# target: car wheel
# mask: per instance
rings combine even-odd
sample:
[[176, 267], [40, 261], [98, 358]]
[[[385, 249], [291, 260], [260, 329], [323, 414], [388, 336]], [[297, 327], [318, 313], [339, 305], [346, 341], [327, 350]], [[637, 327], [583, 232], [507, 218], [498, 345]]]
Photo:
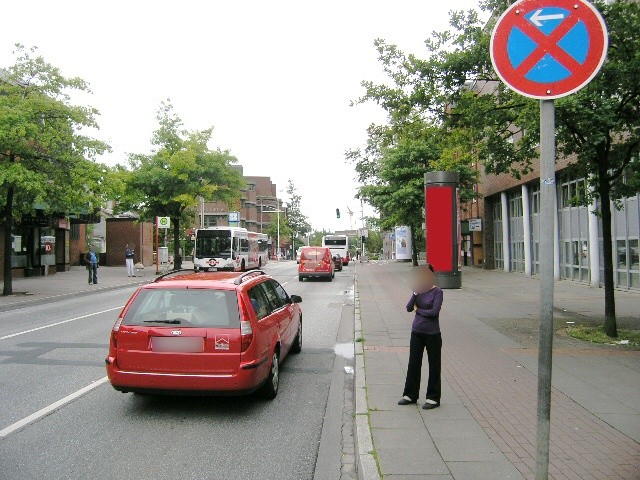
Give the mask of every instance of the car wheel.
[[298, 278], [298, 279], [301, 283], [303, 281], [303, 277], [300, 275]]
[[300, 317], [300, 319], [297, 333], [295, 338], [294, 339], [291, 349], [291, 353], [296, 354], [300, 353], [302, 349], [302, 317]]
[[241, 272], [245, 272], [246, 268], [244, 260], [242, 260], [241, 264], [241, 268], [240, 270]]
[[276, 349], [273, 354], [272, 359], [270, 371], [265, 384], [262, 388], [261, 392], [263, 397], [264, 398], [269, 400], [273, 399], [277, 396], [279, 385], [279, 355]]

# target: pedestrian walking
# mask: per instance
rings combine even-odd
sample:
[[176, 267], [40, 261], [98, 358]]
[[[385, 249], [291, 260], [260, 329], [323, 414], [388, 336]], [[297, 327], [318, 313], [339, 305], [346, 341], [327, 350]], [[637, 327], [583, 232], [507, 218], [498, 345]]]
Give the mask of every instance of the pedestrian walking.
[[443, 301], [443, 291], [434, 284], [435, 280], [434, 268], [430, 263], [424, 267], [419, 267], [414, 283], [414, 292], [406, 307], [408, 312], [415, 312], [410, 339], [410, 349], [405, 386], [402, 398], [398, 401], [399, 405], [415, 404], [419, 396], [423, 355], [426, 348], [428, 358], [429, 372], [426, 395], [426, 401], [422, 408], [427, 410], [439, 407], [441, 398], [441, 355], [442, 341], [439, 323], [439, 315]]
[[98, 284], [97, 274], [98, 264], [98, 258], [95, 252], [94, 253], [90, 248], [85, 255], [85, 261], [87, 266], [88, 274], [88, 284]]
[[130, 248], [128, 243], [125, 248], [125, 258], [127, 273], [128, 277], [134, 277], [134, 265], [135, 247]]

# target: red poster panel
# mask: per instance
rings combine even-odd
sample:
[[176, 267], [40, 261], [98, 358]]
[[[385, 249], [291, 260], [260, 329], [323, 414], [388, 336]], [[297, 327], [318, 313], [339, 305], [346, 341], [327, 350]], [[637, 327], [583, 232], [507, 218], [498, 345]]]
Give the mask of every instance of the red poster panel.
[[425, 191], [426, 209], [426, 247], [427, 261], [434, 266], [435, 271], [442, 272], [450, 272], [454, 270], [453, 257], [453, 246], [454, 242], [453, 233], [453, 187], [445, 186], [428, 186]]

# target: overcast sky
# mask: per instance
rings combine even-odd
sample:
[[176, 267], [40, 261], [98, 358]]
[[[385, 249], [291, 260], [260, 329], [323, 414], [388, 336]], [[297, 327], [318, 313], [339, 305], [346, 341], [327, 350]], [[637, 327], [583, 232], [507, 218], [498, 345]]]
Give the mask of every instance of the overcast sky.
[[[384, 120], [384, 114], [374, 105], [349, 107], [349, 102], [363, 93], [359, 82], [364, 79], [379, 81], [383, 78], [373, 45], [374, 38], [382, 38], [408, 52], [425, 55], [424, 41], [432, 31], [446, 28], [449, 10], [474, 8], [478, 1], [374, 0], [306, 2], [302, 1], [126, 1], [38, 1], [5, 3], [2, 8], [3, 24], [0, 30], [0, 67], [12, 64], [11, 48], [15, 42], [38, 46], [42, 55], [68, 76], [79, 76], [89, 82], [94, 93], [87, 102], [101, 111], [99, 137], [111, 145], [113, 152], [101, 160], [110, 164], [125, 163], [127, 153], [148, 153], [149, 140], [155, 125], [155, 113], [162, 99], [170, 98], [188, 129], [214, 128], [213, 147], [228, 149], [237, 157], [246, 175], [270, 175], [284, 195], [288, 178], [293, 179], [302, 196], [304, 213], [308, 215], [314, 228], [342, 229], [351, 227], [347, 208], [354, 210], [353, 225], [355, 229], [360, 207], [354, 196], [356, 189], [353, 167], [345, 163], [344, 150], [364, 144], [368, 124]], [[342, 220], [335, 219], [335, 208], [341, 208]]]

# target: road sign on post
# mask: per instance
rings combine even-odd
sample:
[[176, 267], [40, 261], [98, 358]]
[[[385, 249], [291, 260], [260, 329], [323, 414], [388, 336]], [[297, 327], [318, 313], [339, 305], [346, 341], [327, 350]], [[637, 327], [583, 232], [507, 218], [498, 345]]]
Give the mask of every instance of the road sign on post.
[[161, 228], [166, 229], [170, 228], [170, 217], [158, 217], [158, 228]]
[[522, 0], [514, 3], [499, 18], [492, 34], [490, 48], [491, 59], [496, 72], [506, 85], [521, 95], [540, 100], [540, 180], [541, 202], [540, 241], [540, 324], [538, 368], [536, 480], [548, 479], [552, 366], [554, 274], [554, 225], [556, 185], [555, 180], [555, 110], [554, 99], [566, 96], [582, 88], [597, 74], [605, 59], [608, 43], [608, 37], [605, 22], [593, 5], [583, 0]]
[[493, 32], [490, 49], [493, 66], [505, 84], [522, 95], [538, 99], [555, 99], [571, 94], [583, 87], [597, 74], [606, 56], [608, 37], [604, 20], [594, 6], [584, 0], [523, 0], [515, 3], [501, 15]]

